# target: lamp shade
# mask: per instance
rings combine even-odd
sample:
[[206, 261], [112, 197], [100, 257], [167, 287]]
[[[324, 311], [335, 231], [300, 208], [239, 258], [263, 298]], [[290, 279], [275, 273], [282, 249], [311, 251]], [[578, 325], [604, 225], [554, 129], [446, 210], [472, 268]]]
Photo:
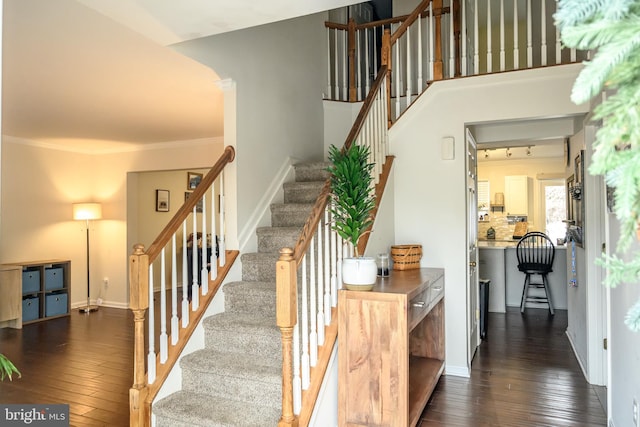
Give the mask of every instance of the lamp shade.
[[73, 220], [91, 220], [100, 219], [102, 216], [102, 208], [100, 203], [74, 203], [73, 206]]

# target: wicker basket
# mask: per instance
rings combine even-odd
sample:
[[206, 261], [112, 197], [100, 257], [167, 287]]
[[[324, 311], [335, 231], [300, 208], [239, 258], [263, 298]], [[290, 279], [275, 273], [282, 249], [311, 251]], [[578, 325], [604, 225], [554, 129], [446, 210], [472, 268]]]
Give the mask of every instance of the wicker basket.
[[391, 246], [391, 257], [393, 261], [393, 270], [405, 270], [416, 269], [420, 267], [420, 260], [422, 256], [422, 246], [417, 244], [411, 245], [395, 245]]

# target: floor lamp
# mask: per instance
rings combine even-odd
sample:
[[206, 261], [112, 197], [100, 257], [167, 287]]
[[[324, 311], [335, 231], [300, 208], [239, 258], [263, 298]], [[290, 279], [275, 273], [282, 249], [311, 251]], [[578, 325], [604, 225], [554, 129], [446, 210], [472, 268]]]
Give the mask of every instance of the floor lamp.
[[79, 309], [79, 313], [88, 314], [98, 310], [98, 306], [90, 306], [90, 262], [89, 229], [89, 221], [99, 219], [102, 217], [102, 208], [100, 203], [77, 203], [73, 205], [73, 220], [86, 220], [86, 257], [87, 279], [87, 306]]

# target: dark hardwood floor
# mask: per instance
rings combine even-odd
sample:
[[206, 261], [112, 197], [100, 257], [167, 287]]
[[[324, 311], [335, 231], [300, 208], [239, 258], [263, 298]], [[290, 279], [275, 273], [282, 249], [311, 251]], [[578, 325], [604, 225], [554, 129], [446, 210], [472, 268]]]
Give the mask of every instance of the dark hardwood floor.
[[606, 426], [606, 416], [597, 393], [598, 389], [586, 382], [566, 336], [567, 310], [557, 310], [555, 316], [550, 317], [545, 309], [528, 309], [522, 316], [517, 308], [507, 310], [507, 314], [489, 313], [489, 324], [487, 338], [478, 349], [472, 364], [471, 379], [443, 375], [423, 415], [420, 427], [443, 426], [512, 426], [517, 427]]
[[[606, 426], [606, 417], [593, 387], [586, 383], [564, 333], [567, 323], [566, 311], [558, 310], [554, 318], [550, 320], [545, 310], [530, 310], [522, 317], [517, 309], [505, 315], [490, 313], [488, 336], [477, 352], [470, 379], [448, 376], [442, 377], [430, 402], [422, 416], [420, 427], [435, 426], [554, 426]], [[128, 390], [132, 382], [133, 356], [132, 316], [130, 310], [103, 308], [87, 316], [74, 310], [70, 316], [24, 326], [22, 330], [0, 329], [0, 351], [12, 359], [23, 374], [23, 378], [0, 382], [0, 403], [70, 403], [71, 426], [128, 426]]]
[[101, 307], [99, 311], [86, 315], [73, 310], [70, 316], [27, 325], [20, 330], [6, 328], [0, 330], [0, 351], [13, 361], [22, 374], [22, 378], [0, 382], [0, 403], [48, 404], [63, 403], [70, 404], [70, 426], [125, 426], [129, 425], [128, 390], [132, 383], [133, 363], [133, 317], [130, 310], [125, 310]]

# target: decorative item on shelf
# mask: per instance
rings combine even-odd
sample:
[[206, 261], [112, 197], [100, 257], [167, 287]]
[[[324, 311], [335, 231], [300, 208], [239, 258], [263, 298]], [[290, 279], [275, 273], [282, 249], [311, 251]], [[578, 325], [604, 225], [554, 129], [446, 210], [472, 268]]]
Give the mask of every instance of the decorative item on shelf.
[[527, 233], [528, 229], [528, 222], [524, 221], [520, 221], [515, 224], [515, 226], [513, 234], [513, 239], [520, 239]]
[[352, 143], [349, 148], [340, 150], [335, 145], [330, 145], [328, 158], [331, 163], [327, 170], [331, 175], [330, 179], [333, 223], [332, 228], [345, 240], [353, 246], [355, 254], [355, 258], [344, 258], [342, 268], [342, 280], [346, 288], [350, 290], [371, 290], [376, 281], [377, 268], [374, 257], [362, 257], [358, 252], [358, 243], [361, 237], [366, 233], [373, 223], [371, 214], [375, 206], [375, 198], [372, 188], [372, 171], [374, 164], [368, 162], [370, 148]]
[[422, 255], [422, 246], [419, 244], [411, 244], [407, 245], [393, 245], [391, 248], [391, 255], [393, 262], [393, 270], [405, 270], [416, 269], [420, 267], [420, 262]]
[[498, 205], [504, 205], [504, 193], [500, 192], [496, 192], [498, 193], [495, 193], [495, 204]]
[[489, 240], [494, 240], [495, 238], [495, 229], [492, 227], [491, 226], [488, 230], [487, 228], [486, 237]]
[[92, 306], [90, 303], [90, 259], [89, 230], [89, 221], [103, 218], [102, 217], [102, 208], [100, 203], [75, 203], [73, 206], [73, 220], [86, 220], [86, 257], [87, 279], [87, 306], [79, 309], [79, 313], [88, 314], [98, 310], [98, 306]]
[[386, 253], [381, 253], [377, 255], [377, 275], [381, 277], [388, 277], [390, 272], [389, 271], [390, 266], [389, 263], [389, 255]]

